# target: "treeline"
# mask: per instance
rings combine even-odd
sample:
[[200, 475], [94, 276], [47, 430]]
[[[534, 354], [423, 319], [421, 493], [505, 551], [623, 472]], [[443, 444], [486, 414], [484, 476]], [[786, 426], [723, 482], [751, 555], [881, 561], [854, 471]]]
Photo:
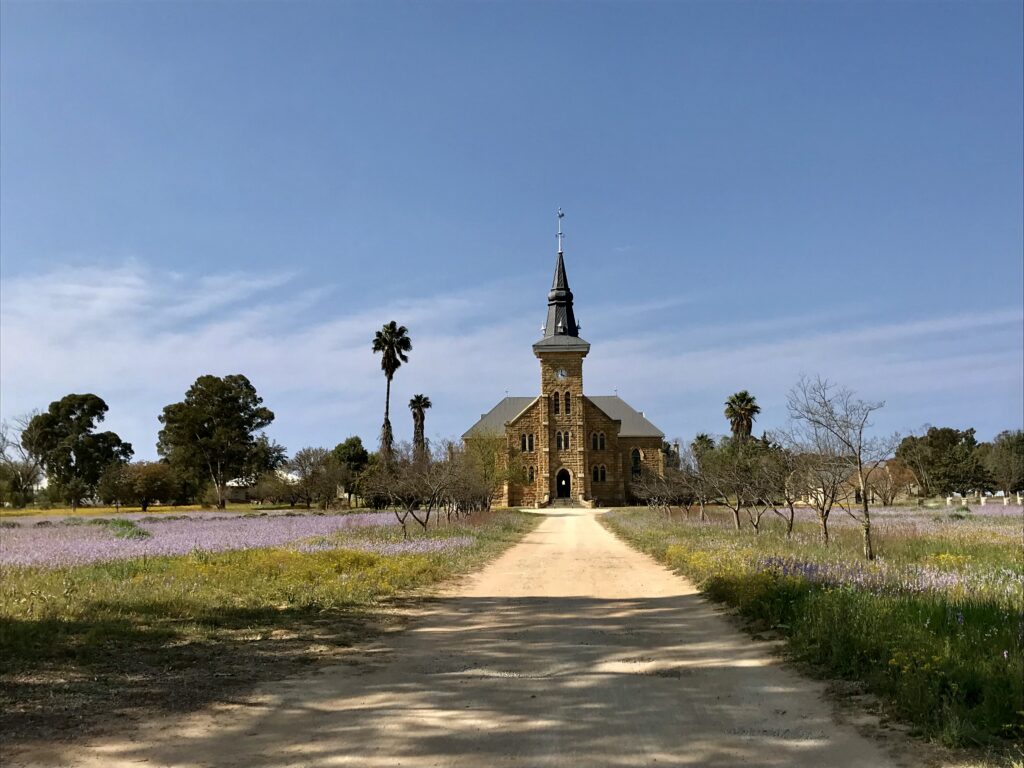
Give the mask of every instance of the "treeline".
[[50, 404], [46, 411], [4, 423], [0, 432], [0, 490], [5, 504], [24, 506], [35, 501], [68, 504], [74, 509], [84, 502], [131, 503], [146, 507], [154, 503], [189, 503], [209, 496], [214, 504], [224, 507], [228, 482], [239, 478], [252, 480], [283, 465], [286, 459], [285, 448], [269, 440], [262, 430], [272, 422], [275, 414], [264, 406], [252, 383], [243, 375], [218, 376], [200, 376], [186, 393], [183, 401], [166, 406], [159, 417], [161, 424], [157, 447], [161, 461], [129, 463], [134, 454], [133, 446], [112, 431], [98, 431], [109, 409], [105, 401], [95, 394], [70, 394]]
[[74, 508], [87, 501], [116, 505], [184, 504], [200, 502], [224, 508], [230, 485], [246, 488], [245, 495], [275, 502], [326, 506], [336, 498], [339, 486], [353, 491], [370, 458], [359, 437], [350, 437], [331, 450], [305, 447], [288, 460], [284, 447], [270, 440], [262, 430], [275, 419], [245, 375], [222, 376], [200, 376], [190, 388], [182, 401], [165, 406], [159, 418], [162, 425], [157, 444], [160, 461], [132, 461], [134, 447], [112, 431], [99, 431], [109, 406], [96, 394], [70, 394], [50, 404], [46, 411], [25, 416], [0, 426], [0, 503], [21, 508], [32, 503], [67, 504]]
[[683, 449], [665, 445], [668, 459], [664, 476], [646, 472], [632, 482], [633, 495], [650, 505], [668, 510], [680, 505], [688, 515], [696, 508], [704, 521], [706, 505], [713, 503], [729, 508], [736, 530], [746, 525], [758, 533], [767, 514], [783, 519], [791, 536], [798, 505], [814, 511], [823, 544], [829, 544], [829, 522], [835, 510], [855, 520], [862, 530], [864, 557], [874, 559], [871, 507], [875, 501], [886, 507], [903, 496], [995, 491], [1014, 492], [1024, 489], [1024, 431], [1003, 432], [991, 443], [977, 443], [973, 431], [931, 427], [921, 436], [882, 435], [872, 432], [872, 417], [885, 403], [860, 400], [851, 390], [820, 378], [802, 379], [788, 394], [788, 425], [758, 438], [752, 437], [752, 426], [760, 410], [754, 397], [744, 390], [727, 400], [725, 414], [730, 423], [731, 435], [717, 439], [702, 433]]
[[45, 412], [32, 414], [0, 425], [0, 504], [22, 507], [35, 502], [70, 505], [74, 509], [84, 502], [139, 505], [144, 509], [156, 503], [186, 504], [198, 501], [224, 508], [231, 493], [261, 502], [327, 507], [335, 503], [343, 489], [349, 504], [357, 494], [380, 506], [390, 504], [407, 510], [425, 508], [426, 519], [435, 506], [442, 503], [450, 515], [470, 508], [489, 507], [496, 490], [494, 472], [473, 452], [446, 444], [441, 454], [432, 455], [425, 436], [425, 413], [433, 404], [425, 394], [413, 395], [408, 404], [413, 424], [413, 444], [395, 451], [390, 415], [391, 381], [413, 348], [407, 329], [392, 320], [375, 333], [371, 349], [380, 356], [386, 382], [385, 411], [378, 452], [368, 453], [359, 437], [351, 437], [333, 448], [305, 447], [288, 459], [285, 448], [269, 439], [263, 431], [275, 419], [245, 375], [200, 376], [181, 400], [162, 409], [157, 446], [159, 462], [131, 462], [134, 447], [112, 431], [99, 431], [109, 406], [96, 394], [70, 394], [50, 404]]

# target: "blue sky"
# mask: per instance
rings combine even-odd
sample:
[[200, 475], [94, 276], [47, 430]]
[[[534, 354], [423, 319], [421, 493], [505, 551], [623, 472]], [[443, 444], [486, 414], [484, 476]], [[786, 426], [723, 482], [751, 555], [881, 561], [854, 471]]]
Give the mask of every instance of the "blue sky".
[[[584, 387], [594, 395], [617, 391], [673, 437], [726, 430], [721, 402], [738, 388], [754, 391], [764, 410], [758, 428], [783, 424], [785, 392], [802, 373], [828, 375], [868, 398], [888, 401], [877, 428], [907, 432], [927, 423], [977, 428], [983, 438], [1024, 423], [1024, 255], [1022, 5], [1018, 2], [934, 3], [4, 3], [0, 7], [0, 413], [7, 419], [73, 391], [95, 391], [112, 407], [107, 423], [151, 458], [161, 409], [202, 373], [246, 373], [278, 415], [270, 434], [290, 448], [334, 443], [355, 432], [373, 443], [381, 417], [384, 382], [368, 345], [375, 329], [392, 318], [409, 326], [415, 351], [394, 380], [398, 408], [415, 392], [431, 395], [428, 434], [455, 437], [505, 393], [534, 394], [540, 379], [529, 345], [538, 337], [554, 260], [555, 208], [565, 208], [567, 267], [585, 337], [592, 343]], [[412, 420], [397, 418], [396, 432], [407, 439]]]

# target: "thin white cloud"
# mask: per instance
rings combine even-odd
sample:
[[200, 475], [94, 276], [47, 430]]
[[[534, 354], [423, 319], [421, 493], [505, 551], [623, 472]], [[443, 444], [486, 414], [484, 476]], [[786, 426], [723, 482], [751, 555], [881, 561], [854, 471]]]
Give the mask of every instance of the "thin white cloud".
[[[430, 434], [458, 435], [505, 393], [533, 394], [539, 378], [530, 346], [544, 313], [534, 292], [517, 285], [497, 284], [425, 297], [402, 297], [378, 306], [337, 305], [329, 286], [312, 286], [297, 275], [214, 274], [198, 277], [170, 274], [131, 261], [118, 267], [65, 269], [4, 280], [0, 309], [0, 408], [5, 418], [41, 406], [71, 391], [93, 391], [112, 407], [106, 424], [134, 443], [139, 456], [153, 456], [160, 409], [179, 398], [200, 373], [246, 373], [278, 416], [270, 433], [292, 450], [307, 444], [331, 444], [354, 432], [372, 442], [382, 415], [384, 380], [369, 344], [375, 329], [392, 318], [408, 326], [415, 343], [411, 361], [398, 372], [393, 386], [393, 421], [400, 436], [411, 429], [404, 404], [413, 393], [426, 392], [435, 404], [427, 419]], [[629, 322], [603, 324], [586, 364], [588, 390], [599, 395], [616, 389], [672, 436], [722, 430], [720, 402], [740, 387], [754, 391], [765, 410], [761, 420], [766, 428], [781, 420], [785, 392], [800, 373], [823, 373], [870, 396], [889, 399], [885, 425], [900, 429], [926, 422], [972, 423], [983, 434], [1019, 424], [1022, 417], [1022, 312], [1014, 309], [916, 318], [907, 322], [841, 323], [842, 315], [769, 315], [759, 324], [690, 322], [684, 313], [651, 331], [633, 332]], [[587, 315], [621, 318], [620, 307], [588, 306]], [[661, 309], [681, 302], [667, 298], [640, 309]]]

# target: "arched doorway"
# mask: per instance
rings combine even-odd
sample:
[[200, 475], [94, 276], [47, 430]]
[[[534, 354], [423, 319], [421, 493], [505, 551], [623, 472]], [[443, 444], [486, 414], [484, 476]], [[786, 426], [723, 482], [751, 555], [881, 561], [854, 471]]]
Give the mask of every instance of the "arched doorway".
[[569, 471], [563, 468], [556, 474], [556, 494], [557, 498], [571, 498], [571, 477]]

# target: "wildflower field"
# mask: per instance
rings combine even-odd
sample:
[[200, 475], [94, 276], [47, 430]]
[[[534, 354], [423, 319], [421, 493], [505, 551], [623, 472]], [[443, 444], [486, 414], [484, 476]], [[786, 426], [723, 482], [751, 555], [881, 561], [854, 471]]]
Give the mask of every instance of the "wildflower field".
[[156, 517], [137, 520], [71, 520], [53, 524], [0, 527], [0, 729], [7, 741], [49, 737], [103, 725], [113, 718], [195, 707], [262, 680], [295, 672], [310, 664], [332, 661], [346, 646], [397, 621], [388, 604], [416, 589], [476, 567], [517, 541], [539, 518], [515, 511], [495, 511], [413, 532], [407, 540], [391, 512], [279, 516], [229, 516], [199, 519]]
[[860, 529], [844, 518], [833, 518], [831, 546], [820, 545], [816, 526], [808, 518], [796, 524], [792, 538], [785, 538], [785, 525], [772, 523], [757, 536], [750, 528], [736, 532], [728, 514], [712, 510], [707, 521], [643, 508], [618, 509], [603, 516], [602, 522], [618, 535], [692, 579], [709, 597], [734, 607], [756, 629], [773, 629], [786, 638], [789, 654], [827, 676], [857, 681], [881, 698], [890, 713], [951, 746], [1002, 745], [1024, 738], [1024, 565], [1022, 558], [1023, 508], [992, 505], [965, 510], [875, 509], [878, 559], [870, 563], [860, 556]]

